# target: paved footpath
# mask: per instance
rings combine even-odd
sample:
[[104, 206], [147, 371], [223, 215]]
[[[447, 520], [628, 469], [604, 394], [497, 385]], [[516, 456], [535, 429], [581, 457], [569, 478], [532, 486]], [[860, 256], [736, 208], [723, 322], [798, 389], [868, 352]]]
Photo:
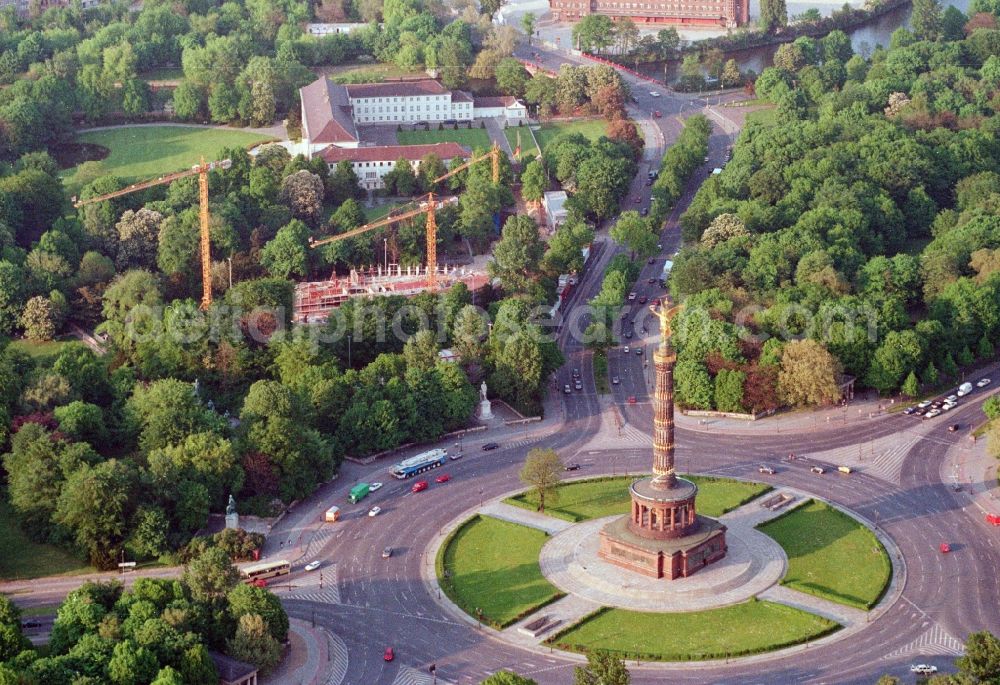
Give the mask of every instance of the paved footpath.
[[265, 677], [260, 678], [261, 685], [341, 685], [347, 672], [348, 656], [346, 645], [339, 637], [321, 627], [314, 627], [308, 622], [293, 618], [289, 620], [289, 640], [291, 647], [289, 654], [274, 672]]
[[946, 462], [942, 467], [942, 480], [952, 486], [960, 486], [965, 496], [984, 515], [991, 514], [1000, 516], [1000, 488], [998, 488], [998, 459], [990, 456], [988, 452], [988, 441], [984, 436], [973, 441], [971, 434], [968, 438], [956, 444], [949, 450]]

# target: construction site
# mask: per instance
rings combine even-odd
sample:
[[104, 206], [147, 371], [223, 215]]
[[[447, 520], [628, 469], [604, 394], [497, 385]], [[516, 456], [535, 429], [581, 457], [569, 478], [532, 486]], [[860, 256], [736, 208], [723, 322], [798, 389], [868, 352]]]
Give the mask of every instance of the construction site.
[[[449, 288], [460, 281], [473, 291], [485, 286], [489, 279], [484, 268], [440, 265], [437, 259], [437, 230], [435, 216], [436, 209], [459, 201], [457, 196], [441, 198], [431, 192], [384, 218], [333, 236], [309, 242], [312, 248], [357, 236], [426, 214], [426, 264], [406, 266], [391, 264], [351, 269], [347, 276], [339, 277], [335, 275], [328, 280], [298, 283], [295, 289], [292, 321], [302, 324], [324, 324], [332, 311], [354, 297], [374, 297], [395, 295], [411, 297], [423, 292]], [[432, 181], [438, 184], [480, 161], [491, 160], [493, 183], [499, 183], [499, 148], [495, 146], [487, 152], [471, 159]]]

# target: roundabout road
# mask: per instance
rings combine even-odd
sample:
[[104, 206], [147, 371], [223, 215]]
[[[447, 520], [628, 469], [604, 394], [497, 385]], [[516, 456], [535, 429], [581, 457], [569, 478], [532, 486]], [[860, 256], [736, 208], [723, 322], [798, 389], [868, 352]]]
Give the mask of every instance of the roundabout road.
[[[482, 502], [519, 486], [518, 471], [530, 447], [556, 448], [564, 460], [585, 465], [579, 475], [646, 471], [652, 447], [616, 447], [596, 453], [584, 446], [601, 431], [601, 406], [593, 385], [591, 355], [565, 331], [560, 339], [567, 361], [554, 380], [556, 390], [571, 382], [571, 368], [580, 369], [586, 390], [560, 396], [565, 421], [547, 437], [521, 440], [488, 453], [478, 447], [496, 436], [469, 436], [465, 459], [448, 464], [453, 480], [416, 494], [384, 473], [387, 486], [358, 505], [349, 506], [319, 554], [336, 573], [336, 601], [284, 600], [291, 615], [320, 622], [344, 639], [350, 655], [345, 684], [428, 683], [427, 666], [435, 663], [440, 682], [474, 684], [497, 670], [508, 667], [546, 685], [570, 682], [575, 656], [522, 649], [495, 638], [469, 618], [459, 620], [444, 610], [422, 581], [422, 569], [434, 562], [424, 554], [446, 523]], [[871, 685], [883, 672], [908, 677], [909, 663], [934, 663], [945, 671], [969, 631], [988, 629], [1000, 633], [1000, 601], [991, 582], [1000, 559], [990, 531], [941, 480], [943, 456], [957, 439], [941, 422], [904, 454], [900, 485], [865, 473], [813, 475], [804, 461], [787, 463], [767, 481], [816, 493], [876, 523], [895, 542], [906, 561], [907, 573], [900, 599], [882, 613], [871, 616], [871, 626], [845, 639], [753, 663], [630, 666], [633, 683], [744, 683], [854, 682]], [[749, 437], [677, 428], [678, 463], [681, 470], [761, 480], [757, 465], [788, 453], [805, 454], [861, 444], [880, 437], [915, 433], [913, 418], [897, 415], [820, 431]], [[661, 273], [663, 256], [671, 255], [680, 241], [677, 218], [712, 165], [721, 165], [735, 128], [720, 129], [719, 116], [703, 99], [677, 96], [659, 87], [661, 97], [653, 98], [647, 85], [631, 80], [637, 101], [633, 112], [645, 131], [658, 128], [631, 190], [649, 204], [644, 172], [681, 129], [681, 117], [706, 109], [716, 128], [710, 142], [710, 163], [699, 171], [665, 226], [661, 259], [645, 267], [636, 290], [652, 299], [663, 292], [646, 280]], [[611, 373], [622, 376], [613, 393], [630, 424], [649, 434], [652, 422], [641, 358], [611, 355]], [[610, 243], [596, 242], [595, 254], [573, 298], [582, 303], [598, 290], [604, 266], [616, 250]], [[563, 63], [589, 63], [537, 48], [518, 53], [555, 71]], [[953, 419], [969, 423], [979, 411], [980, 397], [953, 411]], [[389, 664], [381, 660], [385, 646], [393, 646], [398, 658]], [[326, 491], [343, 500], [350, 483]], [[364, 512], [377, 503], [383, 514], [369, 519]], [[954, 552], [943, 556], [936, 547], [947, 540]], [[390, 559], [380, 557], [387, 545], [395, 550]], [[628, 394], [637, 396], [637, 405], [623, 404]], [[652, 119], [652, 109], [659, 109], [664, 117]], [[298, 570], [292, 580], [307, 578]]]

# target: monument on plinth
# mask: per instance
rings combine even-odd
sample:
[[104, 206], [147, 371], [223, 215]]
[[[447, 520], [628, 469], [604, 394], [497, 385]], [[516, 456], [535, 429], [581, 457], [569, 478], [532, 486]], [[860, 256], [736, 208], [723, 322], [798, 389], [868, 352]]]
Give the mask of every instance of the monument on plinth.
[[697, 487], [693, 482], [676, 476], [674, 461], [673, 377], [676, 355], [670, 343], [671, 333], [670, 322], [681, 307], [665, 308], [661, 306], [649, 308], [660, 320], [661, 341], [654, 353], [654, 366], [656, 377], [654, 400], [653, 475], [633, 482], [630, 487], [631, 513], [610, 523], [601, 530], [599, 556], [609, 562], [632, 571], [656, 578], [674, 579], [689, 576], [704, 567], [723, 558], [726, 553], [726, 526], [715, 520], [697, 514], [695, 506]]
[[227, 506], [225, 520], [225, 527], [228, 529], [239, 529], [239, 515], [236, 509], [236, 505], [235, 500], [232, 494], [230, 494]]
[[480, 386], [481, 396], [480, 406], [478, 412], [478, 418], [484, 422], [493, 418], [491, 407], [491, 402], [487, 397], [487, 393], [488, 389], [485, 381], [483, 381]]

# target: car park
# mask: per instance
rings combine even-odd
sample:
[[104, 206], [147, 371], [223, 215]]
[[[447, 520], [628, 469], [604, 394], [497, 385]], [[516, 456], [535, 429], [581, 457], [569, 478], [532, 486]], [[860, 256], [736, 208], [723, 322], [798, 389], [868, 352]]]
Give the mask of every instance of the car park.
[[566, 465], [564, 469], [566, 471], [575, 471], [580, 469], [581, 465], [577, 463], [573, 463]]
[[758, 467], [759, 473], [764, 474], [770, 475], [774, 475], [776, 472], [774, 468], [766, 465], [762, 465]]
[[617, 385], [621, 382], [618, 376], [613, 376], [611, 380], [611, 381], [613, 385]]
[[391, 557], [393, 552], [393, 548], [391, 547], [385, 547], [382, 552], [382, 558], [389, 558]]
[[416, 493], [426, 490], [429, 486], [428, 481], [419, 481], [415, 483], [411, 488], [411, 492]]
[[304, 570], [308, 572], [314, 571], [323, 563], [319, 560], [315, 560], [305, 565]]
[[991, 383], [991, 379], [989, 378], [983, 378], [976, 382], [976, 387], [982, 388], [987, 386]]
[[932, 665], [920, 664], [912, 665], [911, 664], [910, 671], [916, 674], [927, 675], [932, 674], [937, 672], [937, 667]]
[[810, 471], [815, 474], [820, 474], [820, 475], [825, 473], [825, 469], [819, 466], [814, 466], [810, 468]]
[[370, 517], [374, 517], [378, 516], [381, 512], [381, 508], [379, 506], [375, 506], [370, 509], [368, 513], [369, 518]]
[[370, 492], [374, 492], [382, 488], [383, 487], [383, 483], [379, 482], [374, 482], [369, 485], [369, 490]]
[[957, 424], [952, 424], [948, 426], [948, 431], [951, 432], [955, 432], [961, 429], [961, 425], [956, 423]]
[[435, 478], [435, 482], [440, 484], [445, 483], [451, 480], [451, 475], [446, 473], [440, 475]]
[[481, 447], [482, 451], [490, 451], [495, 450], [499, 448], [499, 444], [495, 442], [488, 442]]

